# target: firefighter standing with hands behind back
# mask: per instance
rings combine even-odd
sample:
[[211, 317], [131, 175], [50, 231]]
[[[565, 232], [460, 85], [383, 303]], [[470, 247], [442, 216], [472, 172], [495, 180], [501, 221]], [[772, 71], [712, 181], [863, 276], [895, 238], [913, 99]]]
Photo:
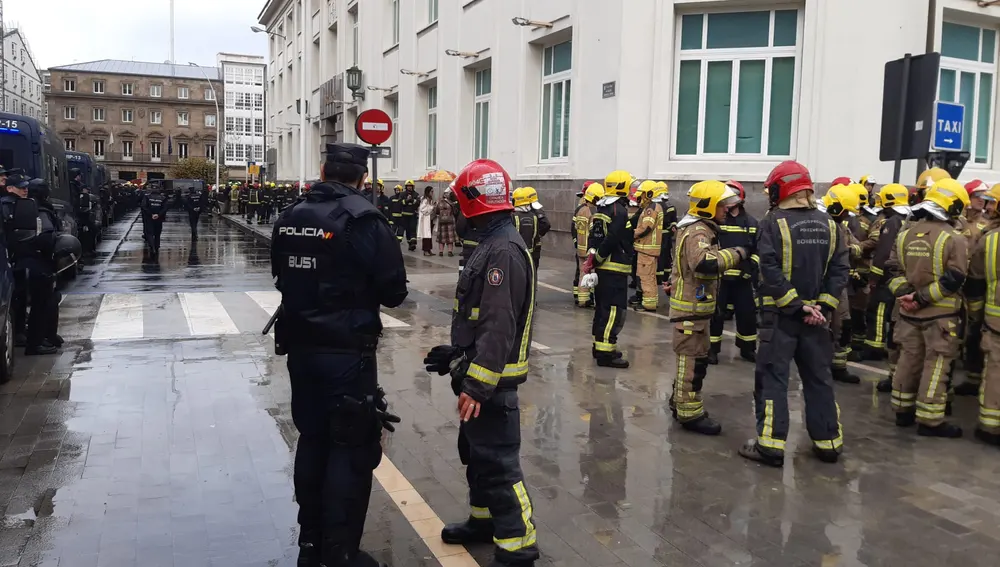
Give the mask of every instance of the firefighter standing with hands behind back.
[[427, 371], [451, 375], [460, 417], [458, 447], [469, 485], [470, 514], [464, 522], [445, 525], [440, 536], [448, 545], [490, 541], [496, 546], [491, 567], [532, 565], [539, 556], [531, 503], [519, 463], [520, 441], [520, 419], [517, 387], [527, 380], [532, 320], [535, 302], [535, 280], [531, 257], [511, 219], [511, 180], [506, 171], [494, 161], [482, 159], [467, 165], [454, 181], [455, 194], [464, 217], [476, 226], [479, 241], [459, 277], [451, 329], [451, 344], [434, 347], [424, 359]]
[[634, 232], [634, 246], [636, 253], [636, 273], [640, 284], [636, 294], [639, 301], [634, 308], [652, 312], [657, 311], [660, 287], [657, 283], [656, 273], [661, 248], [660, 239], [662, 238], [663, 212], [661, 205], [653, 200], [657, 189], [657, 182], [646, 180], [639, 185], [636, 198], [641, 209]]
[[715, 312], [720, 275], [734, 268], [749, 257], [749, 251], [743, 247], [719, 249], [719, 226], [731, 208], [739, 203], [738, 192], [719, 181], [703, 181], [693, 185], [688, 192], [689, 204], [688, 213], [677, 224], [675, 255], [670, 282], [665, 287], [670, 296], [670, 320], [674, 325], [672, 344], [676, 359], [676, 373], [670, 405], [674, 416], [685, 429], [706, 435], [719, 435], [722, 426], [709, 416], [703, 406], [701, 391], [707, 371], [710, 348], [709, 322]]
[[759, 230], [762, 310], [759, 350], [756, 363], [754, 400], [757, 425], [757, 437], [748, 441], [739, 451], [740, 456], [776, 467], [783, 467], [785, 443], [789, 431], [788, 390], [790, 364], [794, 359], [801, 379], [806, 407], [805, 418], [808, 433], [813, 442], [813, 451], [820, 460], [830, 463], [838, 461], [843, 442], [838, 407], [835, 400], [830, 365], [833, 354], [833, 344], [828, 322], [836, 310], [849, 278], [848, 251], [840, 237], [836, 221], [817, 208], [813, 195], [814, 189], [809, 171], [797, 162], [787, 161], [778, 165], [764, 181], [773, 210], [760, 222]]
[[588, 243], [591, 218], [597, 207], [597, 202], [604, 197], [604, 188], [598, 182], [586, 182], [583, 193], [579, 194], [581, 198], [574, 212], [573, 220], [574, 226], [573, 238], [576, 251], [576, 269], [573, 281], [576, 307], [593, 307], [594, 303], [592, 290], [580, 286], [580, 266], [586, 259], [588, 255]]

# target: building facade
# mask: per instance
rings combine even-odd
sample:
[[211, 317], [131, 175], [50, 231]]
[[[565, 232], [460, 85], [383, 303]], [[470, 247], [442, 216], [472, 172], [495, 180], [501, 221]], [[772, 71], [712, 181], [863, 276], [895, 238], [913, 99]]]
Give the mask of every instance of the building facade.
[[265, 150], [265, 129], [266, 125], [264, 80], [266, 68], [264, 57], [223, 53], [217, 55], [218, 66], [222, 71], [225, 92], [224, 101], [224, 163], [229, 170], [231, 178], [242, 179], [247, 175], [248, 165], [252, 162], [261, 166], [264, 162]]
[[200, 157], [215, 161], [217, 154], [217, 124], [222, 118], [217, 110], [215, 96], [222, 96], [223, 88], [219, 68], [112, 60], [102, 60], [49, 68], [51, 87], [46, 95], [50, 126], [64, 141], [67, 148], [88, 153], [107, 164], [113, 178], [126, 180], [140, 178], [164, 178], [172, 165], [182, 158]]
[[0, 106], [4, 111], [39, 119], [43, 118], [43, 97], [41, 75], [35, 64], [31, 51], [19, 28], [3, 30], [3, 54], [4, 60], [3, 97]]
[[[308, 177], [317, 175], [321, 144], [330, 139], [354, 140], [353, 124], [358, 112], [368, 108], [383, 108], [394, 119], [393, 158], [379, 163], [382, 178], [408, 179], [434, 168], [456, 170], [477, 156], [501, 162], [518, 182], [538, 187], [558, 231], [569, 231], [575, 192], [582, 182], [622, 167], [638, 177], [668, 180], [676, 196], [697, 180], [727, 177], [758, 184], [777, 162], [794, 158], [809, 166], [818, 180], [869, 174], [882, 182], [891, 179], [892, 164], [878, 161], [884, 65], [909, 53], [942, 52], [942, 68], [936, 90], [940, 99], [960, 102], [966, 106], [965, 147], [973, 156], [962, 177], [1000, 183], [1000, 130], [995, 128], [1000, 22], [1000, 5], [982, 5], [974, 0], [634, 0], [610, 3], [599, 0], [553, 0], [527, 3], [498, 0], [306, 0], [305, 19], [293, 0], [270, 0], [258, 18], [269, 31], [269, 118], [275, 130], [279, 176], [295, 177], [298, 166], [298, 117], [294, 107], [300, 91], [302, 37], [307, 38], [306, 75], [311, 108], [306, 134]], [[343, 72], [355, 64], [363, 71], [363, 101], [343, 88]], [[902, 180], [913, 182], [916, 162], [905, 162]]]

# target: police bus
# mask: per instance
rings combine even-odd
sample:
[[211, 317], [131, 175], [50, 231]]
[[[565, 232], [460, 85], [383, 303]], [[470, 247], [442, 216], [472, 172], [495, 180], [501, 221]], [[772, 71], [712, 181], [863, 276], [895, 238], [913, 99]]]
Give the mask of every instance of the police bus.
[[62, 223], [62, 230], [77, 236], [77, 225], [74, 212], [76, 200], [70, 188], [64, 142], [52, 130], [35, 118], [0, 111], [0, 164], [8, 169], [19, 168], [30, 178], [40, 178], [47, 181], [51, 191], [50, 200]]
[[[103, 223], [103, 216], [100, 199], [101, 189], [107, 181], [107, 170], [93, 159], [89, 154], [75, 151], [66, 151], [67, 164], [70, 171], [69, 176], [72, 180], [72, 169], [78, 169], [82, 176], [82, 182], [90, 191], [93, 196], [90, 212], [96, 224], [97, 232], [96, 239], [100, 241]], [[75, 210], [80, 213], [80, 195], [72, 188], [74, 184], [70, 183], [71, 195]]]

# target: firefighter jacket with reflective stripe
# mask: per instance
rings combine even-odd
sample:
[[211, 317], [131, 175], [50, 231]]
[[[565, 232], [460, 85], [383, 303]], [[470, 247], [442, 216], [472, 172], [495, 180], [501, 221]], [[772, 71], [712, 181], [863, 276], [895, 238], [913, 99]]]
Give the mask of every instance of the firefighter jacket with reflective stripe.
[[595, 260], [595, 266], [598, 271], [609, 272], [627, 275], [631, 273], [631, 266], [634, 253], [632, 224], [627, 212], [625, 199], [619, 197], [611, 202], [600, 206], [592, 218], [589, 242], [591, 249], [596, 249]]
[[247, 203], [249, 198], [249, 194], [248, 189], [244, 188], [238, 190], [239, 194], [239, 201], [244, 202], [242, 203]]
[[994, 333], [1000, 334], [1000, 273], [1000, 228], [1000, 223], [993, 221], [988, 224], [989, 228], [984, 235], [980, 238], [970, 254], [968, 277], [964, 286], [970, 319], [983, 322]]
[[249, 196], [249, 204], [260, 204], [260, 191], [255, 189], [250, 191]]
[[965, 218], [966, 224], [965, 228], [963, 232], [969, 240], [969, 250], [973, 250], [978, 242], [992, 227], [993, 222], [981, 211], [976, 211], [970, 208], [966, 210], [966, 214]]
[[468, 260], [478, 244], [478, 231], [461, 212], [456, 206], [455, 217], [455, 224], [456, 234], [461, 241], [462, 247], [461, 258], [466, 261]]
[[533, 253], [539, 253], [541, 249], [541, 238], [550, 231], [551, 225], [549, 221], [542, 211], [538, 210], [532, 210], [528, 211], [515, 211], [513, 215], [515, 226], [529, 250]]
[[886, 266], [896, 274], [889, 282], [889, 288], [897, 298], [912, 293], [920, 307], [914, 311], [900, 310], [900, 316], [912, 320], [928, 320], [957, 314], [961, 306], [959, 294], [965, 281], [968, 267], [968, 256], [967, 241], [959, 231], [946, 222], [930, 218], [925, 218], [911, 223], [900, 232]]
[[861, 252], [858, 256], [850, 254], [850, 265], [853, 275], [866, 278], [870, 271], [871, 259], [872, 254], [877, 244], [878, 243], [870, 238], [870, 234], [872, 219], [862, 215], [848, 218], [848, 225], [860, 248]]
[[405, 216], [411, 216], [416, 214], [419, 204], [420, 199], [416, 191], [413, 188], [404, 190], [401, 201], [402, 207], [401, 213]]
[[661, 244], [663, 219], [664, 215], [660, 204], [653, 202], [642, 210], [638, 223], [634, 231], [634, 248], [637, 254], [641, 254], [652, 257], [658, 257], [661, 252]]
[[720, 225], [719, 242], [720, 248], [727, 248], [744, 247], [751, 256], [742, 261], [738, 266], [723, 273], [723, 279], [748, 279], [756, 283], [757, 279], [759, 258], [756, 252], [758, 225], [758, 221], [741, 206], [739, 212], [736, 216], [727, 216], [724, 224]]
[[392, 196], [389, 200], [389, 209], [390, 217], [399, 219], [398, 218], [402, 217], [403, 198], [402, 194], [398, 193]]
[[574, 226], [573, 239], [576, 250], [577, 256], [581, 258], [586, 258], [588, 254], [588, 247], [591, 218], [593, 214], [593, 210], [588, 202], [584, 202], [579, 204], [574, 212], [573, 221]]
[[773, 209], [760, 223], [758, 249], [760, 259], [761, 281], [759, 290], [763, 309], [787, 315], [798, 315], [805, 305], [819, 305], [830, 315], [837, 309], [841, 295], [848, 284], [849, 272], [848, 250], [841, 238], [837, 223], [827, 214], [812, 208]]
[[479, 242], [460, 274], [456, 292], [451, 332], [452, 344], [462, 349], [469, 364], [463, 384], [463, 391], [480, 402], [489, 398], [497, 387], [511, 387], [526, 382], [536, 288], [531, 257], [510, 217], [503, 216], [492, 221], [490, 225], [479, 233]]
[[239, 198], [239, 193], [240, 193], [238, 189], [231, 189], [229, 192], [229, 198], [231, 202], [238, 202]]
[[873, 255], [869, 277], [869, 283], [883, 285], [887, 284], [891, 277], [886, 271], [886, 265], [899, 233], [905, 222], [905, 217], [899, 213], [891, 212], [879, 222], [879, 234], [877, 238], [877, 245]]
[[659, 202], [664, 211], [662, 230], [660, 263], [664, 273], [668, 273], [672, 269], [673, 261], [673, 247], [678, 218], [676, 210], [669, 200], [663, 198]]
[[719, 228], [715, 221], [706, 219], [699, 219], [687, 224], [683, 222], [679, 225], [675, 249], [673, 269], [671, 274], [670, 321], [680, 321], [710, 319], [715, 311], [718, 287], [721, 274], [737, 266], [746, 257], [739, 249], [719, 249]]

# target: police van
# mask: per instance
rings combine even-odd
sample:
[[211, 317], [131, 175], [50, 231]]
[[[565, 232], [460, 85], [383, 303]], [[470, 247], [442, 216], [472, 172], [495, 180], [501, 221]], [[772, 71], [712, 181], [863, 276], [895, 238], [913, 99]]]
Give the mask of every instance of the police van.
[[47, 181], [51, 191], [50, 200], [60, 219], [63, 231], [77, 236], [77, 225], [75, 216], [76, 200], [70, 188], [66, 155], [63, 141], [52, 130], [35, 118], [0, 111], [0, 164], [8, 169], [19, 168], [30, 178], [40, 178]]
[[[100, 240], [101, 233], [100, 229], [103, 225], [103, 214], [101, 210], [100, 195], [100, 189], [107, 181], [107, 173], [106, 168], [96, 162], [89, 154], [75, 151], [65, 151], [68, 170], [79, 169], [82, 176], [83, 185], [87, 187], [93, 195], [91, 213], [96, 222], [98, 228], [97, 239]], [[74, 205], [74, 209], [77, 213], [81, 213], [80, 196], [73, 188], [72, 182], [69, 184]]]

